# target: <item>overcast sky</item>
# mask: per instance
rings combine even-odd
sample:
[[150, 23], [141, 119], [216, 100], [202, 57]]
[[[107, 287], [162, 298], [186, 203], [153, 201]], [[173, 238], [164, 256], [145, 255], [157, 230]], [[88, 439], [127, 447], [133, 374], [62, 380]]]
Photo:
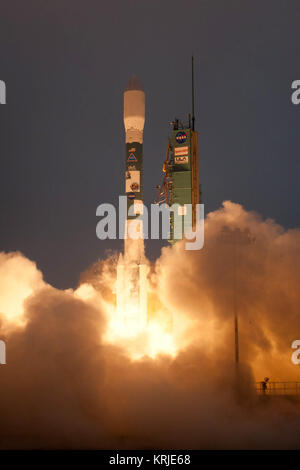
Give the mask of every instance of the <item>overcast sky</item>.
[[[223, 200], [229, 199], [276, 221], [287, 228], [300, 226], [299, 195], [300, 106], [291, 103], [291, 82], [300, 78], [300, 0], [114, 0], [107, 2], [99, 0], [54, 0], [50, 2], [34, 0], [0, 0], [0, 77], [7, 85], [7, 105], [0, 105], [0, 197], [1, 251], [19, 250], [37, 262], [47, 281], [58, 287], [75, 286], [80, 273], [109, 249], [121, 249], [121, 241], [101, 241], [96, 238], [96, 207], [103, 202], [116, 203], [124, 187], [125, 151], [122, 115], [123, 89], [133, 72], [140, 78], [146, 93], [146, 123], [144, 135], [144, 173], [145, 203], [151, 203], [155, 195], [155, 187], [162, 179], [161, 169], [170, 128], [169, 123], [175, 116], [184, 119], [191, 108], [190, 57], [195, 56], [196, 112], [196, 128], [199, 133], [199, 169], [206, 214], [218, 208]], [[152, 260], [159, 255], [161, 242], [147, 241], [147, 254]]]

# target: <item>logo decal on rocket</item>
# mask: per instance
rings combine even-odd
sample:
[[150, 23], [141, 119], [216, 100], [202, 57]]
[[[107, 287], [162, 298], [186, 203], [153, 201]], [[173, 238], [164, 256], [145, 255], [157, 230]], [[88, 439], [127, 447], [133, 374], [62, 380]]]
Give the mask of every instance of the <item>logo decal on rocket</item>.
[[139, 191], [140, 185], [140, 171], [127, 171], [126, 174], [126, 193], [129, 193], [133, 191]]
[[131, 186], [130, 185], [132, 191], [137, 191], [139, 190], [139, 186], [138, 183], [132, 183]]
[[128, 158], [127, 161], [128, 162], [137, 162], [137, 159], [133, 153], [131, 153]]

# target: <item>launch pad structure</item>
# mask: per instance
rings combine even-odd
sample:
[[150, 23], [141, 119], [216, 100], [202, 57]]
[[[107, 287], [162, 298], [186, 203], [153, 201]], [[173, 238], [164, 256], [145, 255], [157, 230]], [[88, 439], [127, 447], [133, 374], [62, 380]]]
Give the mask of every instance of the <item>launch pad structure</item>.
[[[171, 123], [172, 127], [172, 133], [168, 143], [165, 160], [163, 166], [164, 177], [161, 185], [157, 187], [156, 204], [167, 204], [171, 207], [175, 203], [177, 206], [178, 214], [170, 213], [170, 227], [169, 242], [173, 244], [182, 238], [177, 237], [175, 229], [174, 218], [181, 216], [181, 233], [184, 233], [184, 227], [195, 231], [196, 227], [196, 222], [197, 206], [200, 202], [199, 170], [198, 165], [199, 158], [198, 151], [198, 134], [195, 130], [194, 91], [194, 61], [192, 56], [192, 115], [188, 114], [188, 123], [183, 123], [177, 118]], [[186, 204], [191, 205], [192, 209], [191, 213], [187, 212]]]

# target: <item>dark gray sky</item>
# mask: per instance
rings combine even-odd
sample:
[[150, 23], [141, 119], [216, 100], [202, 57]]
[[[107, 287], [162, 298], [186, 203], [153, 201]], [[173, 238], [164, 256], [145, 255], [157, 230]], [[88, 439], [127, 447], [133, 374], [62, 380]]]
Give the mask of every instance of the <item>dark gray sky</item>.
[[[190, 110], [190, 56], [194, 53], [196, 80], [196, 127], [199, 132], [199, 168], [206, 213], [219, 207], [223, 200], [230, 199], [277, 221], [286, 227], [298, 227], [300, 223], [299, 205], [300, 193], [299, 178], [300, 108], [291, 104], [291, 81], [300, 78], [300, 0], [111, 0], [54, 0], [50, 2], [34, 0], [0, 0], [0, 78], [7, 84], [7, 106], [0, 105], [0, 197], [1, 251], [19, 250], [36, 262], [48, 281], [58, 287], [75, 286], [81, 271], [94, 261], [103, 256], [106, 249], [121, 249], [120, 241], [101, 241], [96, 238], [96, 207], [103, 202], [116, 203], [124, 184], [124, 135], [122, 118], [123, 90], [132, 73], [136, 73], [142, 82], [146, 93], [146, 123], [144, 138], [145, 201], [148, 205], [154, 197], [156, 184], [161, 183], [161, 169], [169, 132], [169, 122], [176, 116], [183, 119]], [[147, 241], [147, 253], [152, 259], [158, 256], [161, 242]]]

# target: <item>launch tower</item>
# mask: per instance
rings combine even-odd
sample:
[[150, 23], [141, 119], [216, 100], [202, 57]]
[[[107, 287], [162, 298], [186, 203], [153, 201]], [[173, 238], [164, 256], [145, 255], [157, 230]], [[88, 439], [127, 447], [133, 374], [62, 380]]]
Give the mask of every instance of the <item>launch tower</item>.
[[[164, 177], [161, 185], [157, 187], [157, 193], [156, 202], [160, 204], [167, 203], [170, 207], [174, 204], [179, 204], [177, 216], [182, 216], [182, 226], [185, 221], [185, 227], [195, 230], [196, 226], [196, 205], [200, 203], [199, 175], [198, 174], [198, 134], [195, 130], [194, 97], [194, 66], [192, 57], [192, 119], [190, 113], [188, 119], [188, 123], [183, 123], [176, 118], [172, 123], [172, 133], [167, 147], [166, 156], [163, 166]], [[170, 231], [169, 242], [174, 243], [178, 240], [174, 231], [174, 213], [170, 212]], [[185, 204], [192, 204], [192, 209], [191, 214], [186, 213]]]

